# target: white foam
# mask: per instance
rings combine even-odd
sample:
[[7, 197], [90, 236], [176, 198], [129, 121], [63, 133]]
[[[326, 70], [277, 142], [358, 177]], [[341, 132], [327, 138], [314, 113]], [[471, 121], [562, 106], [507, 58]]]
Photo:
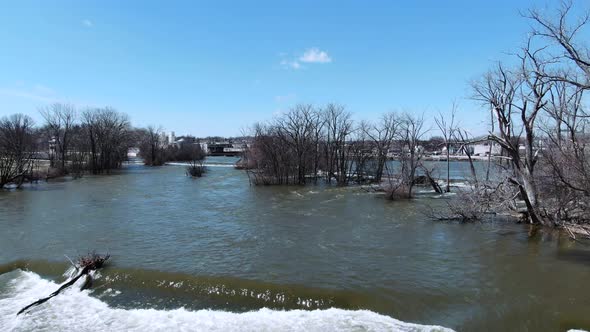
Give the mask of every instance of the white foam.
[[29, 313], [16, 316], [16, 312], [21, 308], [56, 289], [58, 285], [53, 282], [43, 279], [35, 273], [17, 270], [0, 276], [0, 330], [5, 331], [186, 331], [365, 331], [453, 331], [447, 328], [407, 323], [366, 310], [351, 311], [332, 308], [333, 309], [308, 311], [304, 310], [278, 311], [267, 309], [243, 313], [236, 313], [208, 310], [189, 311], [182, 308], [173, 310], [138, 309], [128, 310], [111, 308], [105, 303], [89, 295], [89, 291], [80, 291], [74, 288], [70, 289], [39, 306], [31, 309]]

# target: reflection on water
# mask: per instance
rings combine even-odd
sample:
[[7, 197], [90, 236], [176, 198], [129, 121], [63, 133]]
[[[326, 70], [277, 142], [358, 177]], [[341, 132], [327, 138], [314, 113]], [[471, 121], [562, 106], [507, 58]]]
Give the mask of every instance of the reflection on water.
[[[246, 311], [263, 307], [293, 309], [338, 307], [348, 309], [368, 309], [406, 321], [447, 326], [459, 330], [556, 330], [575, 327], [590, 328], [590, 290], [583, 286], [590, 276], [589, 247], [573, 243], [556, 233], [530, 234], [528, 226], [497, 221], [481, 224], [432, 223], [421, 214], [425, 205], [444, 204], [444, 200], [425, 197], [410, 201], [390, 202], [354, 187], [344, 188], [318, 186], [298, 187], [252, 187], [245, 174], [230, 167], [218, 167], [236, 159], [210, 158], [210, 172], [201, 179], [186, 178], [182, 165], [151, 168], [135, 165], [112, 176], [88, 176], [78, 180], [37, 184], [33, 189], [0, 193], [0, 265], [24, 259], [30, 269], [48, 277], [57, 278], [63, 271], [63, 264], [51, 272], [46, 262], [64, 262], [63, 255], [73, 256], [91, 249], [112, 252], [113, 262], [97, 283], [94, 295], [115, 307], [215, 309]], [[120, 291], [116, 296], [106, 296], [107, 289]]]

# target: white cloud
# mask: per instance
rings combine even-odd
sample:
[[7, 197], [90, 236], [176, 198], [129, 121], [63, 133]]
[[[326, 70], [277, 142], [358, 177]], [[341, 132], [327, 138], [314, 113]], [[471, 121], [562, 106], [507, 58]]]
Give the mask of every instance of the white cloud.
[[301, 64], [320, 64], [331, 63], [332, 59], [326, 51], [323, 51], [316, 47], [314, 47], [306, 50], [303, 54], [296, 58], [289, 59], [287, 53], [279, 53], [279, 55], [282, 59], [280, 63], [284, 68], [292, 69], [296, 70], [306, 68]]
[[300, 58], [299, 56], [299, 61], [306, 63], [328, 63], [332, 62], [332, 58], [329, 56], [327, 52], [323, 51], [322, 51], [318, 48], [311, 48], [307, 50], [303, 54]]
[[93, 27], [93, 22], [88, 19], [84, 19], [82, 22], [83, 25], [89, 28]]

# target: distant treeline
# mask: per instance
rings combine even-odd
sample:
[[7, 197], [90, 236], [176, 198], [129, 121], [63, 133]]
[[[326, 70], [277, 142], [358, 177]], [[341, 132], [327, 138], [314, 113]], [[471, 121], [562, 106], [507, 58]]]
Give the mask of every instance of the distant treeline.
[[[243, 158], [242, 166], [247, 169], [251, 181], [255, 184], [291, 184], [300, 185], [321, 180], [343, 186], [353, 183], [380, 183], [385, 174], [391, 185], [390, 191], [411, 197], [417, 170], [424, 167], [421, 162], [422, 152], [420, 144], [426, 132], [423, 117], [409, 114], [386, 113], [375, 123], [363, 121], [356, 124], [342, 105], [330, 104], [321, 108], [310, 105], [299, 105], [282, 115], [269, 122], [256, 124], [253, 130], [253, 142]], [[388, 154], [393, 151], [397, 153], [401, 166], [394, 175], [387, 167]]]
[[180, 162], [190, 162], [201, 161], [206, 157], [206, 153], [196, 141], [192, 140], [186, 140], [177, 144], [174, 142], [163, 142], [163, 132], [161, 128], [151, 126], [146, 129], [138, 129], [139, 137], [141, 137], [139, 154], [143, 159], [145, 164], [149, 166], [160, 166], [167, 162], [175, 161]]
[[77, 176], [86, 171], [94, 174], [107, 173], [114, 169], [119, 168], [126, 159], [128, 149], [134, 142], [136, 138], [130, 124], [128, 116], [111, 108], [98, 108], [88, 109], [78, 114], [73, 106], [65, 104], [54, 104], [39, 111], [46, 120], [42, 127], [36, 127], [33, 120], [26, 115], [16, 114], [2, 118], [0, 122], [0, 187], [13, 183], [20, 186], [25, 180], [39, 178], [41, 171], [35, 167], [39, 165], [36, 160], [48, 158], [50, 162], [50, 169], [44, 172], [44, 176], [58, 175], [71, 173]]
[[[140, 153], [147, 165], [160, 165], [167, 161], [185, 161], [202, 160], [205, 156], [199, 145], [165, 145], [160, 138], [160, 131], [149, 128], [133, 128], [127, 115], [110, 108], [90, 108], [78, 112], [73, 105], [58, 103], [39, 109], [44, 121], [41, 126], [37, 126], [29, 116], [18, 114], [7, 116], [0, 119], [0, 188], [10, 184], [19, 186], [27, 181], [66, 175], [80, 176], [87, 172], [94, 174], [110, 173], [114, 169], [120, 168], [127, 159], [128, 150], [132, 147], [140, 147]], [[40, 160], [49, 160], [49, 167], [42, 167]]]

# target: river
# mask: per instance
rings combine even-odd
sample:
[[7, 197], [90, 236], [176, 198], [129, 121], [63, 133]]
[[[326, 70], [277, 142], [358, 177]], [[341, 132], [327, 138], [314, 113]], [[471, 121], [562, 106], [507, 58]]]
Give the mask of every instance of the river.
[[[578, 328], [590, 329], [590, 248], [555, 232], [531, 231], [530, 227], [500, 220], [471, 224], [432, 222], [422, 213], [429, 207], [440, 207], [450, 197], [421, 192], [411, 201], [389, 201], [357, 187], [309, 186], [304, 187], [250, 186], [246, 174], [231, 167], [234, 158], [209, 157], [209, 172], [199, 180], [187, 177], [183, 166], [175, 165], [153, 168], [132, 164], [110, 176], [86, 176], [80, 179], [40, 183], [21, 190], [0, 191], [0, 330], [28, 331], [44, 328], [48, 330], [260, 330], [393, 330], [408, 331], [453, 329], [459, 331], [556, 331]], [[22, 317], [14, 314], [23, 306], [54, 291], [68, 266], [66, 256], [73, 257], [91, 250], [112, 253], [112, 262], [101, 272], [90, 291], [69, 290]], [[458, 162], [451, 167], [465, 172], [466, 164]]]

